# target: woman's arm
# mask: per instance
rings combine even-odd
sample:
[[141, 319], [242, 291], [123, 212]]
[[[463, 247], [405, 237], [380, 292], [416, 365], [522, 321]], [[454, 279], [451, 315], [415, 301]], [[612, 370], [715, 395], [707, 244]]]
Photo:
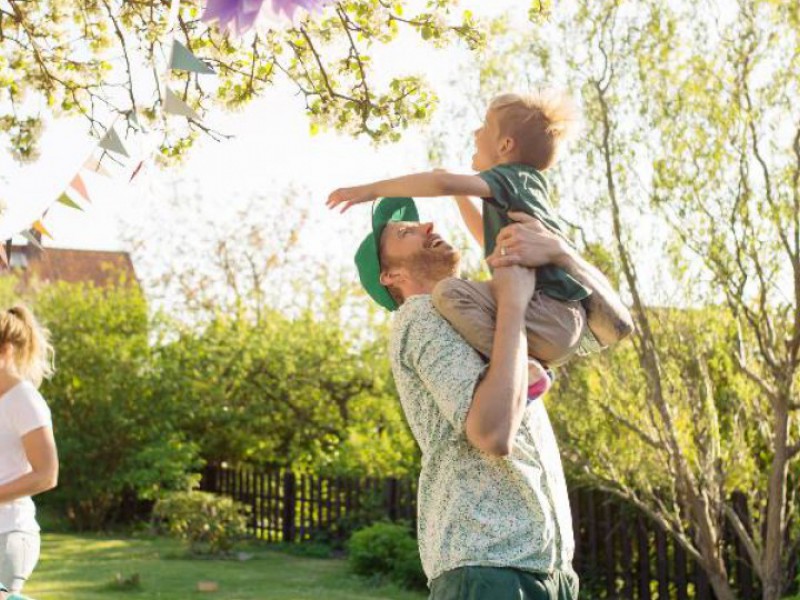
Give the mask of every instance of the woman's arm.
[[54, 488], [57, 484], [59, 466], [55, 441], [52, 428], [48, 426], [38, 428], [24, 435], [22, 440], [27, 459], [32, 468], [31, 472], [0, 486], [0, 504], [10, 502], [19, 498], [35, 495]]

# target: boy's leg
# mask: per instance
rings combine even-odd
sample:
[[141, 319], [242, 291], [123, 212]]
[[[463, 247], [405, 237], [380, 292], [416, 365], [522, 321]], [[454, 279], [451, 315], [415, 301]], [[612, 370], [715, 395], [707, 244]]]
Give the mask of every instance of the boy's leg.
[[497, 304], [488, 282], [475, 282], [457, 278], [447, 278], [438, 283], [432, 293], [432, 300], [436, 309], [471, 346], [488, 359], [491, 355], [496, 322]]
[[529, 356], [551, 366], [557, 366], [567, 361], [578, 350], [586, 321], [585, 310], [580, 302], [564, 301], [554, 299], [536, 290], [526, 310], [526, 330]]
[[[468, 343], [485, 357], [491, 357], [496, 320], [497, 305], [488, 282], [476, 282], [455, 278], [449, 278], [439, 282], [432, 292], [432, 300], [437, 310], [465, 339]], [[526, 326], [529, 356], [550, 365], [563, 362], [578, 348], [586, 317], [581, 302], [563, 302], [549, 297], [537, 291], [530, 300], [526, 313]]]

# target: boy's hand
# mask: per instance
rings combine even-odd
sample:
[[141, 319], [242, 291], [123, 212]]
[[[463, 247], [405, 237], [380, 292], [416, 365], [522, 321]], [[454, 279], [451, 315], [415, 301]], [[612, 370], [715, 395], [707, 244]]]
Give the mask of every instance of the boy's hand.
[[331, 193], [325, 205], [331, 209], [341, 206], [341, 213], [346, 212], [352, 205], [373, 201], [377, 199], [377, 195], [371, 190], [369, 185], [360, 186], [338, 189]]

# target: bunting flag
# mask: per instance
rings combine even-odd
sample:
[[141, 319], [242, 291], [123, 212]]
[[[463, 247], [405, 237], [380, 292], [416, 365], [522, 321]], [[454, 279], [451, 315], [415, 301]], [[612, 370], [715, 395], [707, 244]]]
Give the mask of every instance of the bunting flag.
[[31, 230], [24, 230], [20, 235], [26, 239], [29, 243], [33, 245], [40, 250], [44, 250], [43, 246]]
[[175, 70], [180, 70], [194, 72], [202, 74], [215, 74], [215, 71], [207, 64], [199, 59], [187, 48], [177, 40], [173, 40], [172, 52], [169, 63], [169, 68]]
[[142, 162], [141, 160], [133, 171], [129, 179], [129, 183], [132, 182], [135, 177], [139, 174], [143, 167], [145, 163], [144, 159]]
[[72, 200], [66, 192], [62, 192], [62, 194], [57, 198], [57, 202], [69, 207], [72, 208], [83, 211], [83, 208]]
[[101, 160], [95, 159], [94, 157], [90, 157], [84, 164], [82, 168], [100, 175], [107, 177], [111, 176], [110, 172], [102, 165]]
[[78, 192], [87, 202], [91, 202], [87, 189], [83, 180], [80, 175], [81, 174], [76, 174], [70, 183], [70, 187]]
[[44, 226], [41, 220], [37, 220], [32, 224], [32, 229], [37, 231], [42, 235], [47, 237], [51, 239], [54, 239], [50, 233]]
[[187, 104], [176, 95], [168, 86], [165, 90], [165, 96], [164, 109], [167, 113], [180, 115], [199, 122], [201, 117]]
[[129, 155], [117, 133], [113, 125], [107, 130], [107, 132], [99, 144], [99, 147], [112, 152], [128, 157]]

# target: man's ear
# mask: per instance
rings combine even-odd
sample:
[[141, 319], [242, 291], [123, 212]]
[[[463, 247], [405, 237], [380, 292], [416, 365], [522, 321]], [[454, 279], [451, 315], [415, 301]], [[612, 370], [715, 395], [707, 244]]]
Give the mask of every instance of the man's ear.
[[393, 270], [382, 271], [380, 275], [380, 282], [382, 286], [388, 287], [397, 285], [404, 280], [404, 274], [402, 269], [391, 269]]

